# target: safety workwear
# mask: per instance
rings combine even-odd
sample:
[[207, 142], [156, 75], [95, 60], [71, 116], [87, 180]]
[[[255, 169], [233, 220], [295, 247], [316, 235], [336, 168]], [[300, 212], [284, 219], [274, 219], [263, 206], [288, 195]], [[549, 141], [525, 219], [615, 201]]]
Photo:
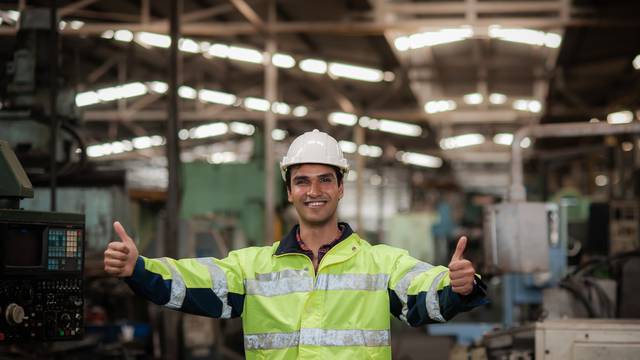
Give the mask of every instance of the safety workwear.
[[349, 168], [348, 162], [344, 155], [337, 141], [327, 133], [315, 129], [310, 132], [306, 132], [295, 139], [290, 146], [286, 155], [282, 160], [280, 164], [281, 175], [284, 181], [287, 169], [292, 165], [308, 163], [323, 164], [337, 167], [342, 171], [343, 175], [347, 175]]
[[413, 326], [446, 321], [459, 312], [468, 310], [485, 302], [484, 292], [478, 285], [469, 296], [462, 297], [451, 290], [448, 268], [441, 266], [433, 266], [411, 257], [406, 251], [384, 245], [372, 246], [354, 233], [348, 225], [344, 224], [343, 239], [328, 251], [321, 261], [316, 273], [309, 257], [302, 254], [295, 238], [297, 226], [281, 241], [265, 247], [254, 247], [233, 251], [225, 259], [205, 258], [175, 260], [166, 258], [158, 259], [138, 258], [133, 276], [126, 280], [136, 293], [167, 307], [194, 314], [225, 318], [242, 316], [244, 336], [245, 355], [247, 359], [391, 359], [390, 314]]

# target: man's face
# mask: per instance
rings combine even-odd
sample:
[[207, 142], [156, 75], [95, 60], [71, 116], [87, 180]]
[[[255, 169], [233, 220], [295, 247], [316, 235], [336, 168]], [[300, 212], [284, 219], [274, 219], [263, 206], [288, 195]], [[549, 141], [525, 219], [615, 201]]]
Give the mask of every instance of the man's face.
[[288, 191], [288, 199], [294, 206], [299, 216], [301, 223], [305, 223], [309, 225], [323, 225], [332, 222], [336, 222], [336, 212], [339, 200], [343, 197], [343, 185], [338, 183], [335, 171], [332, 167], [318, 164], [305, 164], [293, 167], [291, 171], [291, 185]]

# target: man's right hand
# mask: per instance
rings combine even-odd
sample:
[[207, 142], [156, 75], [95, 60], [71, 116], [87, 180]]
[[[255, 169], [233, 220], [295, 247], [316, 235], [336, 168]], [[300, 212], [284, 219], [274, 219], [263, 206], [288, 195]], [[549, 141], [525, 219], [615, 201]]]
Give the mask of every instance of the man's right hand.
[[134, 242], [120, 223], [117, 220], [113, 225], [114, 229], [121, 241], [110, 242], [104, 253], [104, 269], [108, 274], [119, 277], [128, 277], [132, 275], [139, 254], [137, 248]]

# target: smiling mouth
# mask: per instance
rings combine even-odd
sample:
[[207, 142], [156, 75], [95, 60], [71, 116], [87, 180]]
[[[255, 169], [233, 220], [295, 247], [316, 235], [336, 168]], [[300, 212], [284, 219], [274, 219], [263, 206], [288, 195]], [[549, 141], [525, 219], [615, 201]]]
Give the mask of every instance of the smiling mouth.
[[312, 208], [318, 208], [323, 206], [328, 202], [323, 200], [317, 201], [319, 200], [315, 200], [313, 201], [308, 201], [304, 203], [305, 205], [306, 206]]

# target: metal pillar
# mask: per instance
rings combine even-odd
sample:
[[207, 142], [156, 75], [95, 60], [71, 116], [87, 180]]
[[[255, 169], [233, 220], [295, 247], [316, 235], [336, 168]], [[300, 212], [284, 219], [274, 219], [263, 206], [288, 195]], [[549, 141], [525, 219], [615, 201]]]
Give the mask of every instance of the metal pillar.
[[[170, 33], [171, 39], [170, 54], [168, 101], [168, 123], [166, 129], [166, 153], [168, 165], [167, 213], [165, 238], [165, 253], [170, 257], [178, 257], [177, 243], [179, 235], [180, 191], [180, 178], [179, 174], [180, 166], [178, 128], [179, 130], [179, 114], [178, 109], [179, 101], [177, 92], [178, 86], [179, 71], [178, 64], [179, 59], [178, 44], [180, 36], [180, 30], [179, 26], [181, 6], [181, 0], [170, 0]], [[179, 359], [179, 331], [180, 317], [176, 312], [164, 311], [163, 315], [164, 331], [164, 348], [163, 359]]]
[[[274, 144], [271, 134], [276, 125], [277, 119], [273, 107], [265, 112], [264, 134], [265, 158], [265, 189], [264, 244], [271, 244], [274, 240], [275, 202], [275, 174], [274, 167], [275, 163]], [[272, 61], [272, 57], [277, 50], [277, 45], [275, 35], [267, 32], [265, 53], [268, 60], [265, 69], [265, 99], [272, 105], [276, 102], [277, 86], [277, 70]], [[268, 1], [268, 24], [273, 26], [276, 22], [276, 5], [275, 0]]]
[[364, 226], [362, 212], [364, 196], [364, 181], [365, 161], [364, 156], [359, 153], [360, 147], [365, 141], [365, 129], [360, 126], [354, 126], [354, 141], [356, 144], [358, 151], [356, 151], [356, 170], [357, 174], [356, 185], [356, 221], [357, 231], [363, 234]]
[[58, 32], [57, 9], [57, 0], [50, 0], [50, 57], [50, 86], [49, 90], [50, 110], [50, 191], [50, 207], [51, 211], [56, 211], [57, 207], [56, 189], [57, 185], [57, 147], [59, 127], [60, 127], [57, 117], [57, 110], [56, 105], [58, 85], [57, 83], [58, 73]]

